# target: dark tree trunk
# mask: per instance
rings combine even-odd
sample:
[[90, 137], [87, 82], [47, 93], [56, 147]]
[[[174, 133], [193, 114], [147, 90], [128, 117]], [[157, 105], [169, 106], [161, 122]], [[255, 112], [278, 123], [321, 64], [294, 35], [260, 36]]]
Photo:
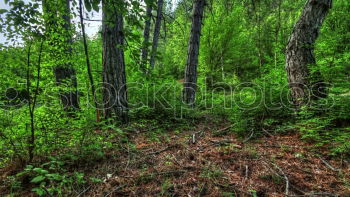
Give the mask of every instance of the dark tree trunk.
[[193, 4], [193, 14], [192, 21], [191, 32], [188, 49], [188, 54], [186, 67], [185, 74], [183, 94], [183, 101], [187, 104], [191, 105], [193, 108], [195, 101], [196, 88], [197, 78], [197, 74], [198, 58], [199, 52], [200, 40], [202, 21], [205, 3], [205, 0], [195, 0]]
[[287, 72], [289, 85], [291, 89], [291, 95], [296, 106], [300, 106], [306, 104], [309, 99], [321, 97], [326, 95], [324, 83], [323, 85], [320, 74], [318, 71], [311, 77], [308, 66], [317, 64], [313, 53], [315, 42], [319, 34], [320, 29], [325, 18], [330, 8], [331, 8], [332, 0], [308, 0], [299, 19], [294, 28], [286, 48], [286, 70]]
[[125, 69], [124, 54], [123, 45], [124, 47], [123, 20], [123, 16], [114, 8], [118, 5], [116, 1], [108, 1], [106, 0], [102, 2], [103, 4], [103, 25], [102, 29], [103, 33], [103, 74], [104, 90], [103, 94], [104, 108], [104, 112], [105, 118], [112, 118], [117, 117], [123, 122], [127, 122], [127, 113], [128, 109], [127, 92]]
[[74, 69], [69, 65], [63, 65], [61, 66], [55, 66], [54, 69], [54, 74], [56, 79], [56, 83], [64, 88], [66, 88], [69, 90], [63, 90], [59, 92], [59, 96], [62, 104], [65, 110], [66, 111], [71, 112], [75, 110], [75, 109], [79, 109], [79, 103], [77, 91], [77, 83], [75, 69]]
[[150, 30], [152, 14], [152, 3], [148, 2], [146, 8], [146, 18], [144, 30], [143, 35], [144, 39], [142, 48], [141, 53], [141, 63], [142, 67], [141, 68], [143, 72], [146, 72], [146, 67], [148, 56], [149, 47]]
[[162, 17], [163, 4], [164, 0], [158, 0], [157, 7], [157, 16], [154, 29], [153, 41], [151, 54], [150, 63], [151, 68], [154, 68], [156, 55], [157, 54], [158, 42], [160, 33]]
[[[60, 63], [54, 66], [54, 74], [56, 79], [56, 83], [69, 90], [61, 90], [59, 93], [59, 97], [63, 106], [66, 111], [74, 111], [75, 109], [79, 109], [79, 101], [77, 91], [77, 83], [75, 70], [72, 66], [70, 62], [72, 54], [72, 34], [71, 30], [70, 7], [70, 0], [60, 0], [58, 4], [64, 7], [62, 8], [54, 7], [53, 3], [47, 0], [43, 0], [43, 10], [46, 15], [50, 15], [45, 18], [46, 22], [46, 28], [47, 38], [50, 45], [55, 46], [50, 52], [53, 59], [54, 57], [54, 61], [61, 61], [62, 57], [66, 58], [67, 63], [64, 64]], [[65, 42], [50, 36], [55, 33], [57, 33], [64, 38]], [[63, 14], [61, 19], [57, 17], [58, 9], [62, 9]], [[62, 23], [58, 23], [57, 20], [62, 20], [63, 24], [60, 26]]]

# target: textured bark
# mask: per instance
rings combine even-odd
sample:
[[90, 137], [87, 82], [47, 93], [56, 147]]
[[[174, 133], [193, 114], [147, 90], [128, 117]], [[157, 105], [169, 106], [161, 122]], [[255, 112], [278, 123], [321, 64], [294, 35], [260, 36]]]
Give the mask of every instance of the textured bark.
[[289, 85], [291, 89], [291, 95], [296, 106], [300, 106], [306, 104], [309, 99], [321, 97], [326, 95], [325, 91], [325, 87], [321, 79], [320, 73], [318, 72], [311, 76], [308, 66], [316, 64], [313, 49], [314, 51], [314, 44], [319, 34], [320, 29], [325, 18], [331, 7], [332, 0], [308, 0], [297, 23], [296, 24], [290, 37], [286, 49], [286, 70], [287, 72]]
[[143, 71], [144, 72], [146, 71], [146, 67], [148, 55], [149, 47], [148, 48], [149, 43], [150, 33], [151, 22], [152, 14], [152, 5], [151, 3], [147, 3], [146, 12], [146, 18], [144, 30], [143, 35], [144, 39], [142, 48], [141, 53], [141, 62], [142, 66], [141, 68]]
[[[70, 0], [60, 0], [56, 2], [63, 6], [63, 8], [57, 8], [55, 4], [51, 1], [43, 0], [43, 10], [46, 15], [50, 15], [46, 19], [46, 27], [47, 39], [50, 45], [56, 46], [50, 52], [52, 58], [56, 61], [60, 61], [61, 57], [66, 57], [71, 58], [72, 52], [72, 36], [71, 29], [70, 6]], [[53, 70], [57, 85], [62, 85], [69, 90], [63, 90], [59, 92], [59, 97], [63, 106], [66, 111], [72, 111], [79, 108], [79, 101], [77, 91], [77, 83], [75, 70], [69, 62], [64, 64], [60, 63], [54, 66]], [[62, 9], [63, 15], [58, 17], [60, 17], [63, 19], [63, 23], [61, 27], [58, 26], [62, 23], [57, 23], [58, 18], [57, 17], [58, 9]], [[60, 39], [50, 37], [52, 33], [57, 33], [61, 36], [65, 38], [64, 44]]]
[[192, 20], [191, 33], [189, 41], [187, 61], [185, 73], [185, 79], [183, 93], [183, 101], [193, 107], [195, 102], [196, 87], [197, 79], [197, 74], [198, 58], [199, 52], [200, 40], [202, 21], [205, 3], [205, 0], [195, 0], [193, 4], [193, 15]]
[[118, 1], [110, 0], [105, 0], [102, 2], [103, 6], [103, 25], [102, 29], [103, 33], [103, 74], [104, 90], [103, 94], [104, 108], [104, 112], [105, 118], [113, 118], [117, 117], [123, 122], [127, 122], [127, 113], [128, 109], [127, 92], [125, 69], [124, 54], [123, 45], [124, 47], [123, 20], [123, 16], [115, 9]]
[[163, 12], [162, 14], [164, 0], [158, 0], [157, 5], [157, 16], [154, 29], [153, 41], [151, 54], [150, 63], [151, 68], [154, 68], [155, 63], [155, 59], [157, 52], [159, 38], [161, 25], [162, 17]]

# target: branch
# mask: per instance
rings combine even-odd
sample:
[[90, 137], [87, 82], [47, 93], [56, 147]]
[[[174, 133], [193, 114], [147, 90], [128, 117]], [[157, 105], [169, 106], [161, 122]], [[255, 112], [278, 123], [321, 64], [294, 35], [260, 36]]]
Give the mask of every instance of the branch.
[[174, 145], [172, 146], [167, 146], [166, 148], [153, 152], [148, 153], [147, 155], [159, 154], [165, 151], [169, 150], [169, 149], [174, 147]]
[[283, 176], [285, 180], [286, 183], [285, 194], [287, 197], [289, 193], [289, 179], [288, 178], [281, 168], [276, 164], [272, 163], [272, 165], [276, 166], [274, 167], [278, 169]]
[[330, 169], [334, 171], [339, 172], [342, 170], [340, 169], [338, 169], [333, 167], [327, 162], [319, 156], [318, 158]]

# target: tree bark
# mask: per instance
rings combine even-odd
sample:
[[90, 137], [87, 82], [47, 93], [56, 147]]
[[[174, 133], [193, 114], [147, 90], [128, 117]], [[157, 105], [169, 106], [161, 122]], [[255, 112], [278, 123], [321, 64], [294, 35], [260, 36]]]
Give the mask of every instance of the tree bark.
[[332, 0], [308, 0], [297, 23], [296, 24], [290, 37], [286, 49], [286, 69], [288, 77], [288, 80], [294, 104], [299, 107], [308, 103], [309, 99], [323, 97], [326, 95], [324, 83], [322, 83], [320, 72], [316, 72], [313, 76], [310, 75], [310, 71], [308, 66], [317, 64], [313, 53], [315, 42], [319, 34], [320, 29], [325, 18], [331, 7]]
[[157, 52], [159, 38], [161, 25], [162, 17], [163, 12], [162, 14], [164, 0], [158, 0], [157, 5], [157, 16], [154, 29], [153, 41], [151, 54], [150, 63], [151, 68], [153, 69], [155, 64], [155, 60]]
[[123, 18], [119, 10], [115, 8], [118, 6], [117, 1], [113, 0], [105, 0], [102, 2], [103, 16], [103, 24], [102, 28], [103, 38], [103, 74], [104, 90], [103, 94], [104, 108], [104, 112], [105, 118], [119, 118], [123, 123], [127, 122], [127, 115], [128, 107], [127, 92], [124, 55], [124, 48]]
[[185, 79], [183, 93], [183, 101], [188, 104], [194, 107], [196, 90], [198, 58], [199, 52], [200, 40], [202, 21], [205, 3], [205, 0], [195, 0], [193, 4], [193, 13], [191, 31], [189, 42], [187, 62], [185, 72]]
[[143, 35], [144, 39], [142, 48], [141, 53], [141, 68], [143, 72], [146, 72], [146, 67], [148, 55], [149, 47], [150, 30], [152, 14], [152, 3], [150, 2], [146, 2], [147, 6], [146, 7], [146, 18], [144, 30]]

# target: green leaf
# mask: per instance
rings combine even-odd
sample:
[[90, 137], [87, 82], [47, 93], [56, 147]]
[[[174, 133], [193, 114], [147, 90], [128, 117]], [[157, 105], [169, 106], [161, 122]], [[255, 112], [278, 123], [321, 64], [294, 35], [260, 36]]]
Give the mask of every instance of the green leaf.
[[92, 8], [91, 6], [92, 6], [89, 0], [84, 0], [84, 3], [86, 8], [88, 12], [90, 12]]
[[38, 176], [32, 179], [31, 182], [33, 183], [37, 183], [42, 182], [45, 178], [46, 177], [39, 175], [41, 176]]
[[38, 173], [41, 174], [47, 174], [48, 172], [48, 171], [41, 168], [34, 168], [33, 171]]
[[43, 196], [45, 194], [45, 190], [41, 188], [37, 187], [38, 188], [34, 188], [31, 190], [40, 196]]
[[62, 179], [62, 176], [57, 173], [52, 173], [54, 174], [47, 174], [46, 177], [50, 179], [48, 180], [54, 180], [58, 181]]
[[93, 177], [89, 179], [94, 183], [101, 183], [103, 181], [101, 179], [95, 178], [94, 179]]
[[99, 2], [100, 4], [99, 0], [93, 0], [92, 5], [94, 11], [99, 12]]
[[33, 168], [33, 166], [31, 165], [27, 165], [25, 169], [26, 170], [32, 170]]
[[7, 12], [7, 10], [5, 9], [0, 9], [0, 14], [3, 14]]

